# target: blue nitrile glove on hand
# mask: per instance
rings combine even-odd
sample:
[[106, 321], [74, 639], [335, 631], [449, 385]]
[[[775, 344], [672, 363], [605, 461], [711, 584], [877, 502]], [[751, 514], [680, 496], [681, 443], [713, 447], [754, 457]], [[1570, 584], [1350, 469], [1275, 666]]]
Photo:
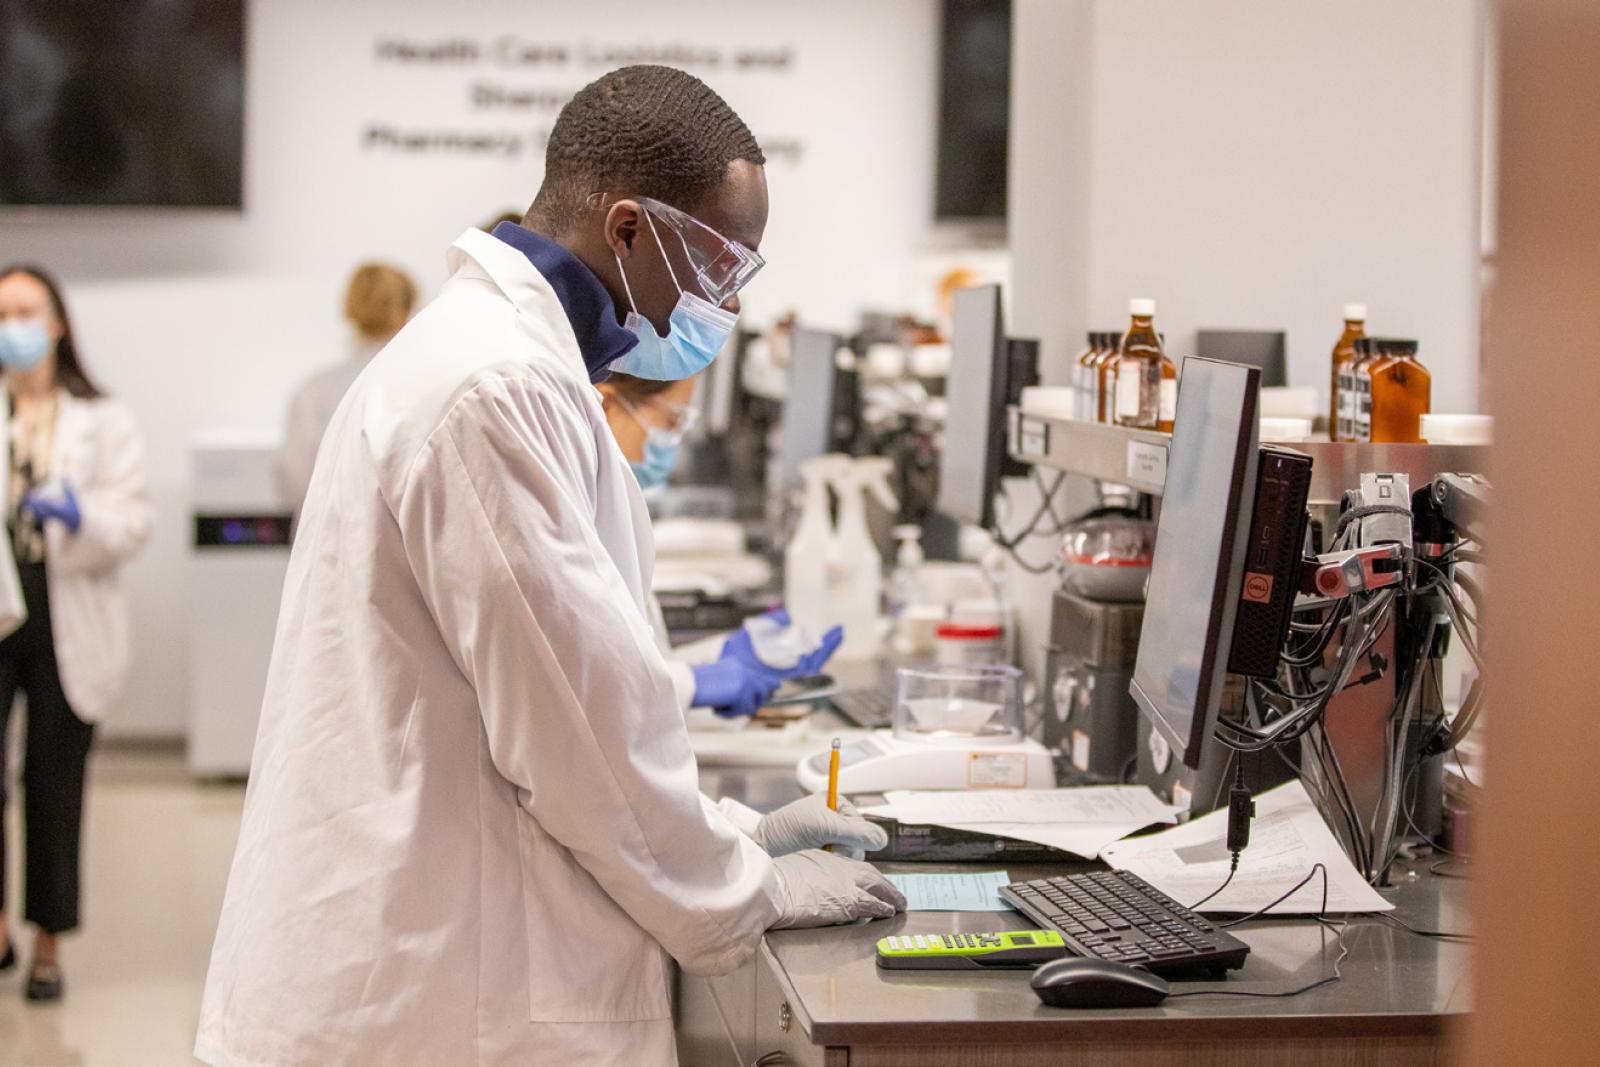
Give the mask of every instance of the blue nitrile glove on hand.
[[35, 515], [41, 523], [52, 519], [62, 522], [71, 533], [76, 534], [82, 526], [82, 515], [74, 492], [69, 484], [62, 482], [60, 497], [52, 497], [37, 489], [26, 494], [22, 502], [23, 509]]
[[[748, 623], [733, 633], [722, 649], [722, 660], [735, 659], [753, 670], [770, 673], [781, 680], [818, 674], [843, 641], [843, 627], [836, 626], [829, 630], [815, 647], [800, 653], [787, 665], [775, 664], [767, 660], [758, 652]], [[793, 624], [786, 610], [780, 608], [767, 613], [754, 623], [775, 631], [773, 643], [786, 643], [783, 638], [799, 636], [781, 632], [790, 630]]]
[[692, 704], [697, 707], [711, 707], [720, 715], [732, 717], [753, 715], [766, 703], [781, 682], [781, 678], [771, 672], [753, 669], [735, 659], [725, 657], [712, 663], [692, 667], [695, 689]]

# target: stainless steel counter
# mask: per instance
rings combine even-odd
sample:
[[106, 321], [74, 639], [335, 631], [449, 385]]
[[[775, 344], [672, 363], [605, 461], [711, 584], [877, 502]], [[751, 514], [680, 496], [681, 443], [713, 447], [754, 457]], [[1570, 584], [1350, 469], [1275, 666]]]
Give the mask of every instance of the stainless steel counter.
[[[1292, 998], [1208, 996], [1172, 1000], [1150, 1009], [1069, 1011], [1044, 1007], [1031, 993], [1026, 972], [884, 972], [875, 967], [874, 942], [888, 934], [1031, 928], [1027, 918], [1009, 913], [912, 913], [867, 925], [769, 933], [750, 973], [714, 980], [697, 990], [683, 983], [690, 1014], [721, 1018], [734, 1054], [725, 1060], [713, 1058], [703, 1040], [683, 1059], [687, 1063], [750, 1063], [775, 1048], [784, 1052], [771, 1063], [850, 1065], [1053, 1063], [1089, 1062], [1092, 1048], [1122, 1064], [1167, 1063], [1180, 1054], [1190, 1067], [1248, 1053], [1270, 1063], [1293, 1054], [1299, 1063], [1447, 1063], [1443, 1036], [1452, 1016], [1468, 1011], [1468, 945], [1421, 937], [1378, 919], [1361, 917], [1349, 921], [1341, 980]], [[1279, 992], [1295, 989], [1332, 973], [1340, 951], [1336, 932], [1307, 919], [1263, 919], [1232, 929], [1252, 950], [1245, 966], [1221, 981], [1177, 983], [1178, 991]], [[1431, 874], [1427, 862], [1402, 867], [1386, 895], [1396, 903], [1395, 917], [1419, 930], [1467, 932], [1466, 881]], [[771, 808], [801, 793], [784, 771], [703, 772], [702, 783], [710, 795], [734, 795], [758, 808]], [[1006, 866], [1013, 878], [1025, 879], [1092, 868], [1086, 865]], [[886, 871], [962, 869], [952, 865], [884, 864]], [[716, 1010], [700, 1012], [691, 1001], [709, 992]]]

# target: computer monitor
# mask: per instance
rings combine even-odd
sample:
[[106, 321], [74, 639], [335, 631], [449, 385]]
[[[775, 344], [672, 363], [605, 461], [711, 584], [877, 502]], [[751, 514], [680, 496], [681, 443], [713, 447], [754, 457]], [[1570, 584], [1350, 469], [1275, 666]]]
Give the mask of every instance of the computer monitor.
[[986, 285], [957, 290], [954, 297], [951, 357], [946, 390], [947, 410], [941, 459], [938, 510], [956, 520], [988, 528], [993, 522], [993, 500], [997, 491], [1005, 449], [1004, 424], [1009, 355], [1002, 320], [1000, 286]]
[[1196, 336], [1196, 355], [1202, 358], [1254, 366], [1262, 371], [1261, 384], [1264, 388], [1287, 386], [1286, 335], [1284, 331], [1200, 329]]
[[1184, 362], [1136, 664], [1130, 689], [1135, 702], [1188, 766], [1197, 770], [1215, 727], [1225, 681], [1245, 563], [1246, 539], [1253, 505], [1259, 455], [1258, 434], [1259, 368], [1193, 358]]
[[791, 362], [788, 394], [784, 404], [781, 437], [781, 473], [786, 487], [802, 483], [801, 464], [828, 452], [832, 444], [832, 422], [836, 381], [836, 354], [840, 343], [837, 336], [827, 332], [796, 326], [791, 339]]

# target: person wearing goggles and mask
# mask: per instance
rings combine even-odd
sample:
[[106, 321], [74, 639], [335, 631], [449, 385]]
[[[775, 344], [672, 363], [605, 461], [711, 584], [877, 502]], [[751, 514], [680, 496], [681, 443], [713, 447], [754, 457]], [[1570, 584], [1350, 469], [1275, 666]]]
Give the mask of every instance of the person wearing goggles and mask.
[[[669, 662], [682, 708], [707, 707], [726, 717], [748, 716], [760, 709], [784, 680], [819, 673], [843, 641], [843, 629], [835, 626], [794, 662], [779, 667], [761, 658], [743, 629], [730, 636], [716, 661], [691, 665], [674, 657], [666, 643], [666, 622], [653, 594], [648, 603], [650, 623]], [[695, 426], [699, 410], [693, 406], [695, 378], [661, 381], [615, 373], [598, 386], [609, 428], [646, 496], [663, 489], [677, 461], [683, 439]], [[789, 625], [788, 615], [780, 611], [769, 616], [782, 625]]]
[[549, 134], [543, 183], [522, 224], [468, 231], [453, 245], [446, 285], [367, 366], [332, 417], [311, 478], [287, 575], [243, 819], [206, 983], [195, 1054], [209, 1064], [460, 1063], [674, 1064], [671, 961], [694, 974], [725, 974], [751, 958], [765, 929], [891, 917], [905, 899], [875, 868], [816, 847], [881, 842], [881, 831], [808, 798], [744, 826], [702, 795], [674, 680], [646, 617], [653, 558], [647, 505], [593, 387], [613, 370], [661, 381], [685, 378], [714, 359], [738, 311], [738, 290], [755, 274], [768, 211], [762, 154], [748, 128], [713, 90], [682, 70], [636, 65], [608, 73], [569, 100]]

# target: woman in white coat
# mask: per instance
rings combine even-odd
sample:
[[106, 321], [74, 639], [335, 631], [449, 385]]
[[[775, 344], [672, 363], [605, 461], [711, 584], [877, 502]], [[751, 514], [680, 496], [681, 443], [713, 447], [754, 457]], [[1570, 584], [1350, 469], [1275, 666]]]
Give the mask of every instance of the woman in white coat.
[[[0, 269], [0, 367], [8, 402], [0, 412], [0, 446], [8, 460], [7, 539], [0, 546], [0, 616], [10, 634], [0, 643], [0, 769], [5, 768], [6, 724], [17, 694], [25, 694], [28, 720], [22, 772], [27, 896], [22, 918], [38, 928], [26, 992], [30, 1000], [58, 1000], [64, 990], [56, 938], [79, 924], [79, 854], [85, 771], [95, 723], [111, 710], [122, 695], [131, 657], [130, 620], [119, 569], [147, 541], [152, 523], [140, 436], [128, 409], [102, 395], [83, 371], [59, 288], [37, 267]], [[0, 906], [0, 970], [17, 960], [4, 909]], [[5, 833], [0, 816], [0, 905], [4, 902]], [[0, 773], [0, 810], [7, 791]]]
[[299, 386], [291, 397], [276, 466], [276, 474], [282, 501], [291, 512], [300, 512], [322, 437], [345, 392], [375, 354], [392, 339], [413, 313], [416, 300], [416, 285], [401, 269], [381, 263], [364, 263], [353, 274], [345, 291], [344, 314], [353, 332], [347, 357], [314, 373]]
[[[676, 464], [681, 441], [693, 427], [698, 412], [692, 405], [696, 379], [654, 381], [615, 372], [597, 386], [607, 422], [624, 458], [646, 495], [665, 486]], [[682, 708], [711, 707], [724, 716], [750, 716], [760, 709], [784, 680], [818, 673], [843, 641], [843, 630], [836, 627], [822, 637], [816, 648], [786, 668], [775, 667], [759, 658], [746, 637], [735, 634], [716, 661], [691, 665], [673, 657], [668, 646], [665, 621], [656, 597], [649, 598], [649, 617], [660, 647], [666, 655]]]
[[[592, 382], [615, 363], [701, 339], [680, 309], [713, 326], [738, 307], [728, 273], [703, 278], [706, 252], [751, 256], [767, 221], [762, 156], [744, 123], [697, 78], [657, 66], [616, 70], [573, 96], [549, 136], [544, 183], [527, 224], [465, 233], [451, 251], [452, 278], [354, 383], [331, 423], [312, 477], [285, 585], [244, 815], [204, 994], [195, 1054], [212, 1065], [459, 1064], [673, 1064], [670, 960], [695, 973], [725, 973], [751, 957], [765, 929], [891, 916], [905, 900], [873, 867], [809, 848], [790, 852], [777, 834], [745, 835], [700, 794], [683, 716], [644, 614], [653, 554], [645, 500], [609, 432]], [[670, 240], [691, 223], [706, 230], [699, 257]]]

